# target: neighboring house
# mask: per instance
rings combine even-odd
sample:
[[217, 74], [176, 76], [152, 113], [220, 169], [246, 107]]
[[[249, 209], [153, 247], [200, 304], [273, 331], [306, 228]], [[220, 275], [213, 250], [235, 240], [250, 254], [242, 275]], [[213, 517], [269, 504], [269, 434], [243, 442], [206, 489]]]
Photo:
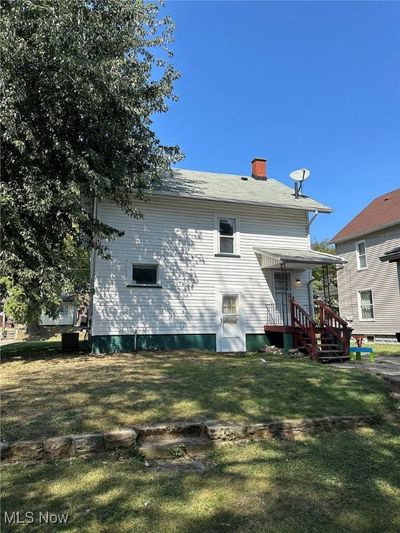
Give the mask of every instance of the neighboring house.
[[399, 280], [400, 240], [400, 188], [375, 199], [343, 228], [332, 240], [336, 245], [336, 252], [348, 260], [346, 265], [338, 271], [338, 285], [340, 314], [349, 322], [354, 334], [366, 335], [369, 339], [395, 339], [396, 332], [400, 332], [400, 284]]
[[77, 320], [77, 307], [74, 302], [70, 301], [64, 301], [60, 309], [59, 315], [54, 319], [47, 315], [43, 311], [40, 321], [41, 325], [46, 326], [71, 326], [76, 324]]
[[291, 188], [267, 176], [266, 160], [256, 158], [252, 163], [252, 176], [244, 176], [175, 169], [172, 178], [166, 178], [161, 187], [151, 193], [151, 201], [137, 203], [144, 216], [141, 220], [131, 218], [114, 204], [104, 201], [99, 204], [97, 215], [102, 222], [124, 231], [124, 236], [108, 242], [112, 260], [96, 258], [93, 270], [95, 287], [91, 333], [93, 350], [98, 352], [140, 349], [172, 349], [195, 348], [216, 351], [243, 351], [262, 347], [266, 342], [265, 325], [277, 326], [280, 332], [290, 334], [290, 300], [293, 296], [298, 304], [312, 313], [311, 269], [317, 266], [344, 262], [341, 258], [311, 250], [309, 229], [310, 223], [309, 213], [330, 213], [332, 209], [302, 194], [297, 199]]

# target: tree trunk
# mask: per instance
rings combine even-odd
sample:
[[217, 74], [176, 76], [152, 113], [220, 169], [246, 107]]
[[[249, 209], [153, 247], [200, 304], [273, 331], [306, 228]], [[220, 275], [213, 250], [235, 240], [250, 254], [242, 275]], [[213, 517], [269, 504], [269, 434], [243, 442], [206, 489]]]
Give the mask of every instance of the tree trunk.
[[34, 337], [38, 335], [40, 331], [40, 327], [39, 322], [36, 321], [28, 324], [27, 325], [27, 333], [29, 337], [29, 338]]

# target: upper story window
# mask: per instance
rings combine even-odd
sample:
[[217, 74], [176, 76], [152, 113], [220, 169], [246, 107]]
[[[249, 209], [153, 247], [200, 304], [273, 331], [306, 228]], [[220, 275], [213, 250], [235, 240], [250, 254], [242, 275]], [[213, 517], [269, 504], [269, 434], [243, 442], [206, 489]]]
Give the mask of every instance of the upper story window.
[[235, 247], [236, 219], [231, 219], [219, 218], [219, 230], [220, 240], [219, 253], [234, 254], [236, 253]]
[[223, 217], [216, 217], [216, 225], [217, 235], [218, 239], [216, 245], [216, 249], [217, 255], [224, 255], [237, 256], [239, 253], [238, 226], [238, 222], [237, 218]]
[[355, 243], [357, 260], [357, 266], [358, 270], [366, 269], [367, 267], [366, 246], [366, 245], [365, 241], [360, 241]]
[[367, 290], [363, 291], [359, 291], [359, 320], [374, 320], [374, 312], [372, 294], [372, 290]]
[[132, 277], [131, 284], [134, 286], [158, 286], [158, 265], [154, 264], [153, 265], [139, 264], [132, 264]]

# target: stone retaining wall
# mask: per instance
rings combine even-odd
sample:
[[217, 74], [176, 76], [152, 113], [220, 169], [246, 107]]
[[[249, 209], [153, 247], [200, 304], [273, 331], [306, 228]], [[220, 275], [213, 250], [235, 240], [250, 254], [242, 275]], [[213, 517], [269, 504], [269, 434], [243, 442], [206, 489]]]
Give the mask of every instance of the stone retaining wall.
[[278, 438], [290, 438], [300, 433], [330, 431], [337, 429], [347, 429], [378, 424], [393, 417], [378, 415], [367, 415], [365, 416], [336, 416], [308, 419], [288, 420], [275, 422], [255, 424], [242, 424], [220, 423], [213, 421], [194, 423], [175, 423], [119, 429], [101, 433], [91, 433], [76, 435], [71, 435], [11, 443], [1, 442], [0, 447], [1, 460], [8, 462], [33, 462], [46, 460], [50, 461], [72, 457], [85, 457], [120, 450], [134, 450], [143, 438], [151, 436], [167, 437], [173, 435], [186, 435], [207, 437], [213, 441], [227, 441]]

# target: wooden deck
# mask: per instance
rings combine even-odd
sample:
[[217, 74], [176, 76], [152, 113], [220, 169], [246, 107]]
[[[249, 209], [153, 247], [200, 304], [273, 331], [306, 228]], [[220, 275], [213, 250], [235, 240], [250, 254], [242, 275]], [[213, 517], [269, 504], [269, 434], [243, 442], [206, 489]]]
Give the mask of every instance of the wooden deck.
[[298, 329], [294, 326], [280, 325], [271, 325], [267, 324], [264, 326], [264, 330], [267, 334], [268, 332], [283, 333], [295, 333], [296, 329]]
[[294, 347], [307, 354], [314, 360], [318, 360], [322, 362], [345, 360], [349, 360], [349, 350], [351, 330], [346, 322], [323, 302], [319, 300], [317, 303], [319, 308], [319, 322], [310, 316], [299, 304], [292, 300], [290, 307], [290, 325], [280, 324], [264, 324], [264, 332], [267, 334], [280, 334], [283, 338], [273, 337], [271, 341], [282, 343], [284, 348], [289, 348]]

